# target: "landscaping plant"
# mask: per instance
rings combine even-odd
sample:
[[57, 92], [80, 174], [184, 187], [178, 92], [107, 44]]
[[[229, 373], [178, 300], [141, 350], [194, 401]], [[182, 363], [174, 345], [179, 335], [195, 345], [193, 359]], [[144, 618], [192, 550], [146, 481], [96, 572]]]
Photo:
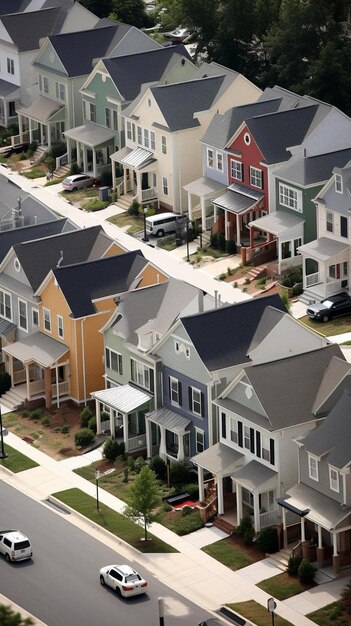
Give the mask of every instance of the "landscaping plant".
[[153, 511], [160, 504], [161, 500], [159, 494], [159, 489], [157, 479], [155, 474], [148, 465], [144, 465], [129, 488], [127, 499], [128, 508], [124, 511], [127, 516], [135, 521], [143, 520], [144, 528], [144, 538], [147, 542], [147, 531], [148, 527], [153, 520]]

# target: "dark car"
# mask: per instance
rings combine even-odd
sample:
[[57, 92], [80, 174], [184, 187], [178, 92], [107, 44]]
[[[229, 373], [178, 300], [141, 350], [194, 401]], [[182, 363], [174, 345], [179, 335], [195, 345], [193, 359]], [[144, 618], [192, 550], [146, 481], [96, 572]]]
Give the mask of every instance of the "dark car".
[[351, 298], [348, 293], [342, 292], [325, 298], [322, 302], [313, 304], [308, 307], [306, 311], [309, 318], [326, 322], [335, 317], [351, 314]]

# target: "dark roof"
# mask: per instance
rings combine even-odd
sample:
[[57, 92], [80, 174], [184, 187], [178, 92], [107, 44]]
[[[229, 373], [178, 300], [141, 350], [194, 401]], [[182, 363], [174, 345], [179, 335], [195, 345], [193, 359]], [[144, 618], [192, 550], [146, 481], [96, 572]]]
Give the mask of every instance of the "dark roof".
[[279, 295], [274, 294], [232, 305], [226, 306], [203, 313], [187, 317], [181, 319], [183, 325], [200, 357], [209, 371], [241, 364], [249, 361], [248, 352], [258, 326], [266, 307], [270, 306], [286, 313], [286, 309]]
[[0, 79], [0, 96], [5, 98], [13, 92], [20, 88], [19, 87], [19, 86], [2, 79]]
[[0, 7], [0, 15], [4, 15], [8, 14], [21, 12], [24, 11], [31, 1], [32, 0], [1, 0]]
[[191, 58], [183, 45], [179, 45], [166, 48], [162, 47], [158, 49], [103, 60], [104, 64], [117, 88], [125, 101], [132, 101], [139, 95], [142, 85], [147, 83], [158, 82], [163, 75], [171, 59], [182, 56], [191, 61]]
[[162, 113], [171, 132], [194, 127], [199, 126], [199, 121], [194, 117], [194, 113], [201, 111], [205, 111], [211, 108], [226, 78], [224, 75], [222, 76], [217, 76], [186, 81], [174, 84], [152, 87], [151, 91]]
[[[120, 294], [128, 290], [136, 276], [140, 273], [147, 263], [141, 251], [137, 250], [132, 252], [104, 258], [94, 261], [53, 269], [53, 273], [70, 308], [74, 319], [95, 313], [95, 307], [92, 300]], [[78, 289], [81, 284], [85, 289]]]
[[61, 25], [61, 10], [58, 6], [52, 8], [44, 9], [37, 11], [33, 11], [17, 13], [2, 16], [1, 20], [12, 40], [20, 52], [35, 50], [39, 49], [39, 40], [51, 34], [58, 32]]
[[[105, 233], [101, 226], [94, 226], [92, 227], [69, 232], [56, 234], [51, 236], [27, 242], [19, 243], [14, 246], [14, 251], [29, 282], [33, 290], [36, 291], [51, 269], [58, 266], [62, 267], [68, 265], [79, 263], [98, 258], [110, 247], [112, 241]], [[105, 244], [101, 249], [100, 245], [96, 247], [96, 243], [99, 238], [103, 238]]]
[[6, 231], [0, 232], [0, 263], [2, 261], [12, 246], [22, 242], [40, 239], [64, 232], [67, 227], [71, 228], [70, 222], [66, 217], [61, 219], [55, 220], [48, 222], [20, 228], [16, 228]]
[[310, 157], [292, 157], [286, 165], [276, 171], [277, 177], [281, 177], [302, 185], [307, 185], [324, 182], [330, 178], [334, 167], [344, 167], [351, 158], [351, 148], [346, 149]]

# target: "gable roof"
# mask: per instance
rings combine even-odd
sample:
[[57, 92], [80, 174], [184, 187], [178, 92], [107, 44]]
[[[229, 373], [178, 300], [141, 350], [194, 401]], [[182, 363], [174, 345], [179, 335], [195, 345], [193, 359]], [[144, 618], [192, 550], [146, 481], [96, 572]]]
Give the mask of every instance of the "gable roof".
[[0, 7], [0, 15], [4, 15], [13, 13], [22, 12], [26, 9], [29, 4], [30, 4], [31, 0], [1, 0]]
[[[286, 314], [285, 307], [279, 295], [274, 294], [227, 306], [196, 315], [181, 318], [182, 323], [201, 359], [209, 371], [229, 367], [249, 361], [248, 352], [265, 309], [270, 306]], [[272, 315], [270, 323], [275, 323]]]
[[303, 186], [320, 183], [328, 180], [332, 174], [333, 167], [343, 167], [351, 158], [351, 148], [309, 157], [297, 156], [290, 159], [286, 165], [276, 170], [275, 174], [279, 179], [280, 177]]
[[[94, 314], [96, 310], [92, 300], [116, 295], [127, 291], [148, 262], [144, 257], [141, 250], [131, 252], [104, 258], [98, 260], [52, 269], [53, 274], [71, 310], [73, 317], [77, 318]], [[84, 285], [84, 289], [79, 289], [78, 285]]]
[[176, 63], [181, 56], [191, 61], [191, 58], [183, 44], [177, 46], [167, 47], [129, 55], [125, 55], [108, 59], [103, 59], [104, 64], [121, 96], [127, 101], [132, 101], [139, 95], [142, 84], [157, 82], [161, 79], [166, 69], [172, 61]]
[[317, 202], [322, 202], [330, 209], [348, 217], [351, 207], [351, 159], [342, 167], [333, 167], [333, 173], [339, 173], [342, 179], [342, 192], [340, 193], [335, 190], [335, 178], [333, 175], [329, 182], [325, 185], [316, 198]]
[[55, 220], [48, 222], [20, 228], [16, 228], [6, 231], [0, 232], [0, 262], [2, 262], [12, 246], [16, 245], [17, 243], [39, 239], [61, 233], [65, 232], [67, 228], [72, 231], [75, 228], [66, 217], [61, 219]]
[[62, 22], [62, 17], [61, 8], [59, 6], [36, 11], [20, 12], [2, 16], [1, 20], [12, 41], [20, 52], [35, 50], [39, 49], [39, 40], [51, 34], [58, 32]]
[[106, 234], [101, 226], [94, 226], [92, 227], [53, 235], [43, 238], [25, 242], [14, 245], [13, 249], [30, 284], [33, 290], [36, 291], [50, 270], [55, 267], [69, 265], [99, 258], [103, 255], [110, 246], [113, 241]]

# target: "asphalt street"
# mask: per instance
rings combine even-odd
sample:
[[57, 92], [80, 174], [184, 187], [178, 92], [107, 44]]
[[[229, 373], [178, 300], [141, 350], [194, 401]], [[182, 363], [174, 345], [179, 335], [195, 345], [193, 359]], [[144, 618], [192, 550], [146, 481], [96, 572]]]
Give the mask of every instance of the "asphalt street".
[[0, 589], [4, 595], [51, 626], [129, 626], [133, 625], [154, 626], [159, 624], [158, 597], [164, 598], [166, 607], [163, 626], [195, 626], [210, 615], [161, 583], [149, 573], [132, 561], [128, 563], [148, 579], [148, 595], [122, 600], [111, 590], [99, 584], [99, 569], [104, 565], [129, 562], [115, 551], [68, 522], [62, 514], [57, 514], [48, 507], [29, 498], [0, 480], [0, 529], [19, 529], [31, 539], [33, 546], [33, 559], [11, 565], [0, 556]]

